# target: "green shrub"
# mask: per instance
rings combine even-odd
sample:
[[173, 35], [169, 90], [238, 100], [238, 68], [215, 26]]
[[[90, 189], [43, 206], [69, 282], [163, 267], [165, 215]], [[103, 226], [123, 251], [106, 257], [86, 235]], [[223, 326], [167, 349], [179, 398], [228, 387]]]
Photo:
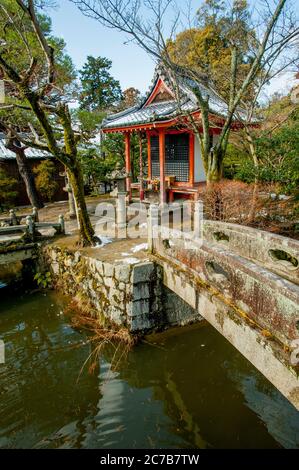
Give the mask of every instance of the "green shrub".
[[289, 194], [298, 192], [299, 182], [299, 111], [293, 114], [285, 124], [271, 133], [267, 130], [262, 131], [255, 137], [254, 142], [259, 163], [258, 167], [255, 167], [253, 162], [249, 155], [239, 150], [232, 144], [229, 145], [226, 157], [225, 156], [224, 174], [227, 178], [240, 180], [247, 183], [252, 183], [256, 179], [262, 183], [278, 183], [282, 191]]
[[38, 190], [44, 198], [51, 202], [53, 199], [56, 192], [58, 188], [58, 184], [55, 178], [56, 174], [56, 169], [55, 165], [52, 161], [48, 160], [44, 160], [33, 170], [36, 175], [36, 186]]
[[52, 283], [52, 277], [50, 272], [44, 272], [46, 273], [38, 272], [37, 272], [34, 277], [34, 280], [37, 282], [38, 286], [43, 288], [46, 289], [50, 287]]
[[0, 209], [3, 210], [12, 206], [18, 194], [17, 187], [17, 180], [8, 176], [6, 171], [4, 169], [0, 168]]

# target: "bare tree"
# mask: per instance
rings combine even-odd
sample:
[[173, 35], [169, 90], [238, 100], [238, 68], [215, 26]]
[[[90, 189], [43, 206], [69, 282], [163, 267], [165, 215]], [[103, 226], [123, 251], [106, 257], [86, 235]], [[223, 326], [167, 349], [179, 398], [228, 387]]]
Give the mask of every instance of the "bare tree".
[[[255, 184], [252, 196], [251, 206], [249, 214], [249, 223], [253, 220], [255, 215], [258, 197], [258, 186], [259, 182], [258, 175], [260, 164], [254, 137], [253, 132], [256, 126], [252, 126], [253, 120], [257, 123], [262, 120], [263, 116], [259, 104], [259, 100], [265, 87], [271, 80], [288, 71], [296, 70], [299, 59], [298, 46], [295, 40], [282, 45], [282, 49], [278, 50], [264, 65], [262, 72], [255, 78], [253, 92], [250, 100], [245, 100], [241, 99], [242, 113], [235, 111], [239, 121], [243, 123], [243, 130], [244, 140], [254, 165], [256, 173], [255, 180]], [[298, 104], [294, 103], [285, 120], [298, 108]]]
[[[36, 7], [45, 2], [40, 2], [16, 0], [18, 8], [17, 14], [11, 17], [18, 39], [23, 45], [23, 53], [28, 55], [28, 65], [26, 69], [19, 69], [14, 57], [9, 53], [11, 44], [7, 43], [6, 36], [0, 42], [0, 66], [4, 74], [6, 84], [13, 90], [14, 100], [0, 108], [12, 110], [20, 109], [28, 114], [30, 132], [25, 135], [18, 132], [18, 127], [11, 124], [9, 129], [11, 138], [21, 143], [25, 146], [35, 148], [50, 153], [66, 167], [76, 201], [79, 226], [80, 240], [81, 245], [91, 245], [98, 241], [95, 237], [88, 213], [84, 196], [84, 185], [81, 167], [77, 157], [77, 146], [81, 136], [74, 131], [68, 106], [63, 89], [59, 88], [58, 74], [54, 48], [49, 44], [41, 26]], [[31, 28], [30, 32], [36, 40], [33, 48], [28, 40], [28, 34], [23, 28], [24, 21], [28, 21]], [[37, 54], [36, 48], [37, 44], [43, 54]]]
[[[230, 130], [238, 109], [249, 88], [254, 85], [255, 81], [264, 68], [276, 60], [299, 35], [299, 29], [295, 14], [291, 9], [291, 0], [277, 0], [271, 3], [266, 0], [259, 2], [260, 10], [252, 16], [252, 26], [250, 31], [241, 31], [242, 23], [237, 0], [226, 4], [233, 25], [227, 39], [230, 50], [230, 67], [226, 79], [229, 85], [228, 97], [221, 96], [221, 92], [215, 89], [213, 81], [208, 72], [204, 73], [192, 67], [180, 66], [172, 60], [167, 50], [167, 40], [170, 36], [174, 36], [179, 26], [184, 29], [191, 26], [188, 22], [182, 26], [181, 19], [184, 15], [178, 8], [174, 0], [70, 0], [79, 7], [83, 14], [94, 19], [109, 28], [115, 29], [124, 33], [157, 61], [163, 64], [176, 91], [176, 98], [180, 106], [182, 96], [178, 85], [182, 80], [191, 79], [197, 86], [192, 87], [200, 113], [200, 120], [194, 118], [192, 114], [185, 113], [191, 127], [196, 134], [201, 146], [203, 160], [208, 182], [218, 181], [222, 175], [223, 159], [226, 151]], [[211, 128], [214, 124], [215, 118], [211, 115], [209, 105], [211, 94], [226, 100], [225, 116], [217, 143], [211, 147]], [[241, 81], [237, 79], [241, 61], [242, 49], [240, 38], [245, 33], [254, 45], [251, 51], [251, 60], [246, 74]], [[169, 28], [169, 17], [173, 18], [172, 27]]]

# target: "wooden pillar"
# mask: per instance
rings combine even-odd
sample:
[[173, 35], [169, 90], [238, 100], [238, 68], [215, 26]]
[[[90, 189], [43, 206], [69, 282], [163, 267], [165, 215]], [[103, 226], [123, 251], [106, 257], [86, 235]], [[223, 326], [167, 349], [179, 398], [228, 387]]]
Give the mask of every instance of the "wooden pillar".
[[143, 175], [143, 157], [142, 138], [142, 134], [140, 131], [139, 136], [139, 167], [140, 173], [139, 177], [140, 189], [140, 200], [143, 201], [144, 199], [144, 194]]
[[131, 184], [131, 160], [130, 137], [130, 133], [126, 131], [125, 136], [125, 166], [126, 172], [130, 174], [126, 179], [126, 189], [128, 194], [128, 198], [130, 202], [132, 198]]
[[150, 132], [148, 132], [146, 133], [147, 137], [147, 145], [148, 163], [148, 179], [151, 180], [152, 178], [151, 160], [151, 136]]
[[166, 202], [166, 198], [165, 179], [165, 133], [163, 129], [159, 129], [159, 155], [160, 177], [160, 203], [163, 204]]
[[195, 137], [193, 132], [192, 131], [189, 135], [189, 182], [191, 186], [194, 186], [194, 180], [195, 160]]

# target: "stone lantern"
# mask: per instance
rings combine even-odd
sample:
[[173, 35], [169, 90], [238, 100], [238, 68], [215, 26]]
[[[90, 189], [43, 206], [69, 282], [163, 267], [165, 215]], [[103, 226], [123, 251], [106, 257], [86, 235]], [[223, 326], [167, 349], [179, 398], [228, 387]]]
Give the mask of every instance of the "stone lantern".
[[131, 175], [126, 172], [125, 168], [122, 167], [120, 163], [117, 163], [116, 168], [108, 175], [108, 179], [114, 184], [115, 188], [110, 194], [115, 197], [117, 197], [116, 206], [116, 226], [119, 232], [118, 236], [122, 237], [120, 234], [122, 230], [126, 228], [127, 217], [126, 210], [126, 198], [127, 194], [126, 187], [126, 179]]
[[115, 170], [114, 170], [108, 175], [108, 179], [114, 184], [115, 188], [113, 192], [113, 195], [117, 196], [121, 194], [121, 195], [125, 195], [127, 194], [126, 187], [126, 179], [130, 176], [122, 166], [121, 163], [117, 163]]

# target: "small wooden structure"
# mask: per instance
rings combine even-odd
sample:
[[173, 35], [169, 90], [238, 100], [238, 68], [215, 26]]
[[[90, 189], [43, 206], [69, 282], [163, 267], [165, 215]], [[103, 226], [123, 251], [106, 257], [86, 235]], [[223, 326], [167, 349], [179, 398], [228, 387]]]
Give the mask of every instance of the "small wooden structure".
[[[158, 187], [160, 192], [160, 202], [172, 201], [176, 195], [196, 198], [200, 186], [205, 184], [206, 180], [199, 142], [190, 124], [191, 117], [198, 126], [199, 133], [201, 130], [201, 115], [193, 88], [200, 86], [188, 80], [182, 80], [178, 83], [180, 98], [179, 104], [171, 82], [161, 68], [158, 66], [151, 88], [143, 102], [139, 105], [109, 117], [103, 122], [102, 133], [123, 133], [125, 141], [125, 158], [127, 175], [131, 175], [131, 157], [130, 142], [132, 133], [136, 131], [140, 135], [146, 135], [147, 141], [147, 187]], [[211, 131], [211, 147], [215, 144], [223, 126], [228, 106], [211, 90], [202, 86], [201, 92], [209, 95], [210, 110], [212, 126]], [[146, 189], [141, 176], [139, 185], [140, 191], [140, 199], [143, 199], [143, 194]], [[132, 183], [131, 177], [127, 176], [127, 190], [131, 198]], [[231, 127], [239, 127], [240, 123], [234, 121]], [[140, 176], [144, 169], [140, 168]], [[142, 165], [142, 157], [139, 164]], [[133, 187], [137, 187], [135, 182]]]
[[[0, 130], [0, 168], [2, 168], [9, 177], [15, 179], [17, 182], [17, 195], [15, 199], [14, 204], [18, 206], [25, 206], [30, 204], [27, 194], [25, 184], [20, 174], [15, 153], [6, 148], [6, 135]], [[26, 148], [25, 153], [28, 168], [31, 173], [34, 173], [34, 171], [42, 161], [50, 159], [54, 163], [56, 171], [55, 172], [54, 178], [58, 186], [56, 191], [53, 197], [53, 201], [67, 200], [67, 195], [63, 189], [65, 185], [65, 178], [60, 174], [64, 169], [63, 165], [49, 153], [32, 148]]]

